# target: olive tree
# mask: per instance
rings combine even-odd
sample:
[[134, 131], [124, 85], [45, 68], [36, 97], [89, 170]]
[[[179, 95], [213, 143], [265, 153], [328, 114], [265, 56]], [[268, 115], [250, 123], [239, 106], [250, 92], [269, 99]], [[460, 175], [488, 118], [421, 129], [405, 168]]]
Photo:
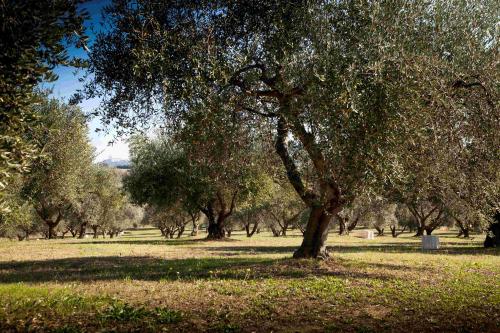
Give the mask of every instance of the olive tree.
[[[216, 120], [231, 118], [239, 122], [258, 126], [267, 125], [289, 181], [309, 211], [302, 244], [294, 257], [327, 257], [325, 244], [331, 219], [365, 187], [379, 187], [391, 177], [393, 182], [403, 175], [395, 171], [400, 148], [425, 127], [432, 132], [433, 128], [425, 116], [438, 110], [439, 95], [429, 95], [427, 90], [429, 81], [451, 87], [464, 75], [472, 78], [480, 63], [471, 67], [468, 62], [475, 54], [477, 59], [493, 49], [491, 34], [496, 23], [491, 3], [486, 1], [477, 7], [464, 3], [413, 1], [380, 2], [324, 1], [221, 1], [175, 2], [135, 1], [132, 7], [127, 0], [120, 0], [107, 8], [111, 28], [99, 35], [92, 51], [90, 71], [94, 78], [87, 87], [87, 96], [99, 96], [104, 99], [100, 113], [106, 122], [114, 122], [126, 129], [148, 121], [151, 115], [162, 114], [180, 124], [204, 109], [206, 115], [228, 113], [225, 117], [212, 117]], [[209, 133], [207, 142], [217, 142], [219, 132]], [[213, 108], [213, 100], [224, 107]]]
[[43, 99], [42, 103], [36, 106], [36, 113], [44, 125], [31, 132], [31, 140], [36, 143], [44, 155], [33, 163], [33, 170], [24, 178], [22, 194], [33, 206], [39, 217], [48, 227], [48, 238], [54, 238], [54, 231], [72, 205], [76, 203], [82, 196], [86, 195], [86, 186], [87, 172], [91, 168], [93, 156], [93, 149], [88, 139], [86, 123], [83, 115], [77, 107], [64, 104], [54, 99]]
[[0, 104], [0, 210], [8, 207], [3, 196], [12, 178], [17, 174], [26, 173], [31, 168], [31, 161], [41, 154], [39, 148], [31, 139], [30, 133], [33, 129], [44, 125], [39, 120], [33, 105], [40, 102], [35, 90], [40, 82], [53, 82], [57, 77], [53, 72], [54, 67], [58, 65], [81, 67], [85, 65], [80, 59], [68, 57], [68, 49], [75, 46], [82, 47], [86, 41], [83, 22], [88, 15], [78, 8], [78, 1], [68, 0], [46, 1], [22, 1], [9, 0], [0, 2], [0, 15], [2, 23], [0, 27], [0, 89], [1, 93]]

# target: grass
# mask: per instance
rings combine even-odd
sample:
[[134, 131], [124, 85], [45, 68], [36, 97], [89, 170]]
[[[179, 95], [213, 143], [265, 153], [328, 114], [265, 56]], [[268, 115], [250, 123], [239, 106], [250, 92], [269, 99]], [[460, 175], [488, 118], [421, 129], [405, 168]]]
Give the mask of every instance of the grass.
[[0, 331], [86, 332], [93, 331], [112, 332], [148, 331], [215, 332], [451, 332], [500, 332], [500, 254], [499, 250], [482, 248], [482, 235], [472, 240], [457, 239], [454, 233], [439, 232], [442, 249], [429, 252], [420, 251], [420, 240], [407, 233], [397, 238], [381, 237], [371, 240], [332, 234], [328, 240], [333, 259], [324, 262], [291, 259], [292, 252], [300, 244], [301, 236], [293, 233], [285, 238], [275, 238], [264, 232], [250, 239], [239, 233], [227, 241], [204, 241], [203, 235], [172, 240], [164, 240], [157, 230], [142, 228], [115, 239], [96, 239], [34, 240], [26, 242], [0, 240]]

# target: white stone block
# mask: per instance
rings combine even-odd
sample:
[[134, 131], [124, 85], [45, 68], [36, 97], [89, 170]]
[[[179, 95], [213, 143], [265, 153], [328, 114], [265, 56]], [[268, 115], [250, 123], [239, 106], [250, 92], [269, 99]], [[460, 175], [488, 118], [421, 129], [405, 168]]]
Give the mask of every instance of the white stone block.
[[367, 239], [374, 239], [374, 232], [370, 230], [359, 230], [361, 231], [357, 231], [355, 235], [357, 237]]
[[425, 250], [434, 250], [439, 249], [439, 238], [438, 236], [428, 235], [424, 235], [422, 238], [422, 249]]

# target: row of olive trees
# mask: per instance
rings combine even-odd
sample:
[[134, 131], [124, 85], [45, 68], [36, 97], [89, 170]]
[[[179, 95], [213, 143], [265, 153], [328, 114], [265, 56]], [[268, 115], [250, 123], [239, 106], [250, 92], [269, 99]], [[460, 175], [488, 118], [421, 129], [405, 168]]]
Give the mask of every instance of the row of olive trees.
[[17, 175], [11, 182], [5, 197], [10, 206], [0, 214], [0, 231], [3, 236], [27, 239], [32, 233], [43, 233], [48, 239], [57, 237], [58, 233], [64, 236], [69, 232], [74, 236], [84, 237], [87, 226], [93, 229], [95, 237], [98, 231], [113, 236], [140, 219], [140, 209], [131, 205], [121, 187], [121, 176], [113, 170], [93, 163], [94, 151], [88, 139], [86, 121], [80, 110], [76, 107], [67, 105], [40, 95], [40, 103], [34, 106], [32, 112], [36, 114], [41, 125], [31, 130], [29, 141], [36, 145], [42, 156], [32, 161], [31, 170], [22, 175]]
[[[499, 139], [497, 67], [498, 50], [496, 2], [486, 0], [481, 2], [413, 1], [228, 1], [166, 2], [152, 6], [150, 0], [130, 1], [120, 0], [105, 9], [110, 29], [99, 35], [91, 51], [90, 72], [92, 79], [83, 95], [104, 97], [100, 114], [105, 122], [122, 125], [123, 131], [162, 117], [173, 141], [162, 144], [174, 147], [176, 158], [167, 150], [154, 150], [159, 155], [142, 161], [136, 157], [135, 165], [156, 162], [159, 174], [166, 174], [162, 168], [174, 165], [171, 176], [156, 183], [152, 172], [132, 175], [138, 185], [142, 176], [150, 184], [145, 191], [132, 191], [137, 201], [149, 202], [165, 193], [170, 205], [179, 198], [186, 208], [200, 210], [208, 217], [210, 238], [221, 238], [224, 234], [228, 219], [253, 191], [253, 166], [257, 160], [277, 166], [308, 211], [302, 244], [293, 255], [298, 258], [328, 256], [325, 245], [331, 220], [366, 192], [378, 193], [391, 202], [404, 203], [417, 220], [419, 234], [431, 230], [430, 217], [446, 208], [459, 222], [474, 211], [488, 217], [498, 205], [498, 179]], [[259, 145], [271, 148], [261, 155]]]

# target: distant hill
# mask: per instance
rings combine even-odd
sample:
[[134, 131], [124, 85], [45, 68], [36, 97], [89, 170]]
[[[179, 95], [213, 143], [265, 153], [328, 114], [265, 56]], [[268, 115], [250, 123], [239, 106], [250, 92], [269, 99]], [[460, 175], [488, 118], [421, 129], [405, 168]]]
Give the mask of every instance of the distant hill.
[[120, 159], [111, 158], [104, 160], [101, 162], [100, 163], [107, 166], [117, 168], [124, 169], [128, 169], [130, 166], [130, 161], [128, 160]]

